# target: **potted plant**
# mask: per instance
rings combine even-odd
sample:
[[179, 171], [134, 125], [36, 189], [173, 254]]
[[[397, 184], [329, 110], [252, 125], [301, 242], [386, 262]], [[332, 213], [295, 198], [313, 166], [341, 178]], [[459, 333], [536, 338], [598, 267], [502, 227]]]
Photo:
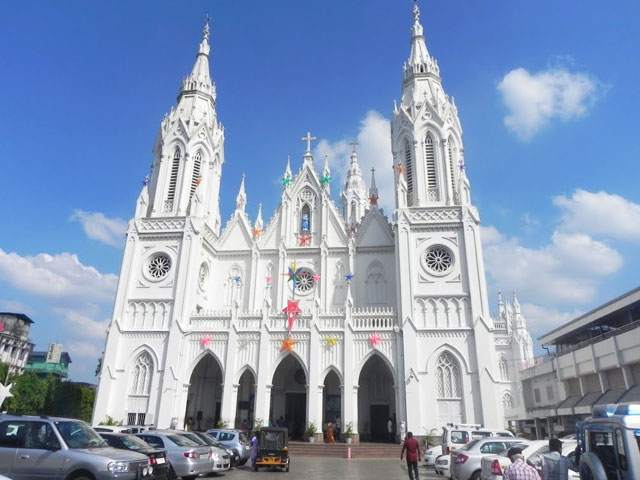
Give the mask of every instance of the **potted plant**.
[[346, 440], [347, 445], [352, 443], [352, 438], [354, 434], [353, 427], [353, 422], [348, 422], [345, 429], [344, 433]]
[[317, 426], [316, 428], [315, 422], [308, 422], [306, 432], [305, 432], [307, 436], [310, 443], [314, 443], [315, 441], [315, 435], [317, 431]]

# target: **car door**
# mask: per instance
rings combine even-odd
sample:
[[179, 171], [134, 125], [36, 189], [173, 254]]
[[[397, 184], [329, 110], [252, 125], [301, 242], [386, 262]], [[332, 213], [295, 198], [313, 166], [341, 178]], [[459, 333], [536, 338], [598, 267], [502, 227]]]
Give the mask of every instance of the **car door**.
[[14, 460], [22, 437], [26, 429], [25, 421], [19, 420], [7, 420], [0, 423], [0, 473], [8, 476], [10, 475]]
[[49, 423], [38, 421], [26, 421], [25, 426], [25, 432], [17, 450], [11, 475], [15, 480], [50, 479], [58, 478], [67, 451], [61, 449], [60, 443], [52, 427]]

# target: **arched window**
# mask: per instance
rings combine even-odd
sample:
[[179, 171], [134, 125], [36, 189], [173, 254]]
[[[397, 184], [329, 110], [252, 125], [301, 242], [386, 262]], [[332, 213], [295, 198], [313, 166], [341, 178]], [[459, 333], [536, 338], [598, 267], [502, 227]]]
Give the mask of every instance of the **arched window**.
[[200, 181], [201, 174], [202, 152], [198, 151], [194, 157], [193, 170], [192, 180], [191, 183], [189, 200], [191, 201], [191, 199]]
[[404, 165], [406, 176], [408, 195], [407, 202], [410, 207], [413, 203], [413, 165], [412, 160], [411, 145], [409, 141], [405, 139], [405, 165]]
[[425, 160], [426, 166], [427, 186], [428, 190], [427, 195], [427, 199], [431, 201], [438, 201], [437, 180], [436, 176], [435, 153], [434, 143], [432, 136], [428, 133], [425, 139]]
[[456, 399], [462, 397], [461, 386], [460, 368], [457, 361], [450, 352], [444, 352], [439, 357], [437, 361], [437, 391], [439, 399]]
[[140, 353], [136, 359], [132, 374], [132, 378], [130, 390], [130, 394], [135, 395], [149, 395], [152, 377], [153, 362], [149, 353], [145, 351]]
[[504, 356], [501, 356], [499, 361], [498, 363], [500, 378], [503, 382], [509, 380], [509, 376], [507, 360]]
[[452, 137], [449, 137], [448, 142], [448, 153], [449, 161], [450, 179], [453, 197], [456, 198], [456, 194], [455, 171], [456, 165], [454, 153], [454, 142]]
[[174, 153], [169, 182], [167, 198], [167, 207], [168, 208], [164, 209], [169, 211], [173, 209], [173, 204], [175, 197], [178, 175], [179, 166], [181, 157], [181, 151], [177, 146]]
[[503, 411], [507, 412], [505, 411], [512, 409], [514, 406], [513, 398], [509, 392], [505, 392], [502, 398], [503, 410]]
[[386, 282], [384, 276], [384, 271], [382, 265], [378, 262], [374, 262], [369, 266], [365, 283], [366, 285], [366, 296], [367, 304], [371, 305], [380, 304], [386, 304]]
[[311, 210], [308, 204], [305, 204], [301, 210], [300, 225], [300, 232], [311, 232]]

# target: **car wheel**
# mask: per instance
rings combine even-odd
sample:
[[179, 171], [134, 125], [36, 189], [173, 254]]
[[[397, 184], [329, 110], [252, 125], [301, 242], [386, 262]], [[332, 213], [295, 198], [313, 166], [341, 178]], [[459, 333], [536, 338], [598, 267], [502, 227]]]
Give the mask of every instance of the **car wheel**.
[[255, 472], [257, 472], [259, 467], [257, 466], [255, 466], [253, 467]]
[[176, 480], [177, 478], [177, 477], [173, 468], [174, 467], [170, 467], [168, 472], [167, 479], [170, 480]]
[[481, 475], [481, 471], [475, 471], [470, 478], [470, 480], [480, 480]]
[[73, 479], [71, 480], [94, 480], [90, 477], [89, 477], [82, 475], [83, 476], [79, 476], [73, 477]]
[[289, 472], [290, 467], [288, 463], [285, 469], [285, 472]]

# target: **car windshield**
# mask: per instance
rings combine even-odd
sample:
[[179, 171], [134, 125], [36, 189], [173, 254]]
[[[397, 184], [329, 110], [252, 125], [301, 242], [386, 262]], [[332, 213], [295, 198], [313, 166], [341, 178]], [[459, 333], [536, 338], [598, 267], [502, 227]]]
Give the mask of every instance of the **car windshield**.
[[198, 433], [198, 436], [204, 440], [208, 445], [218, 446], [222, 446], [221, 445], [211, 434], [205, 433]]
[[82, 422], [70, 421], [56, 421], [55, 424], [68, 447], [72, 449], [87, 448], [106, 447], [107, 445], [106, 441], [100, 437], [98, 433], [96, 432], [86, 424]]
[[187, 447], [198, 447], [199, 445], [195, 442], [181, 435], [167, 435], [166, 438], [167, 438], [172, 442], [178, 446]]
[[468, 450], [472, 448], [479, 442], [480, 442], [480, 439], [475, 439], [466, 444], [462, 447], [461, 446], [460, 450]]
[[205, 441], [204, 439], [200, 438], [198, 434], [192, 433], [183, 433], [179, 435], [187, 438], [197, 444], [203, 446], [208, 445]]
[[459, 431], [453, 430], [455, 431], [451, 431], [450, 437], [451, 439], [451, 443], [456, 444], [465, 444], [470, 441], [469, 440], [469, 433], [466, 431]]
[[133, 435], [125, 435], [120, 438], [122, 442], [129, 450], [142, 450], [151, 448], [150, 445], [145, 442], [141, 439]]

